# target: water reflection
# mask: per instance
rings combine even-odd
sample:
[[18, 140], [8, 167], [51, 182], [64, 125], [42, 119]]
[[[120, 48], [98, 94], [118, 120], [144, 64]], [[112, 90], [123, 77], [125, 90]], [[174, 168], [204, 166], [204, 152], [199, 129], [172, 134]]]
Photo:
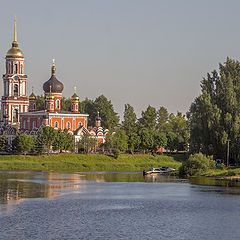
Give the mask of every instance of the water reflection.
[[[232, 181], [223, 181], [213, 178], [191, 178], [190, 180], [182, 179], [175, 177], [159, 175], [142, 176], [142, 173], [138, 172], [126, 172], [122, 173], [116, 172], [78, 172], [73, 174], [60, 173], [26, 172], [6, 172], [2, 171], [0, 174], [0, 204], [9, 204], [18, 202], [28, 198], [52, 198], [59, 195], [69, 193], [67, 190], [71, 189], [70, 193], [79, 193], [84, 191], [84, 188], [88, 187], [89, 182], [99, 183], [106, 182], [135, 182], [158, 183], [163, 183], [167, 182], [174, 183], [190, 183], [194, 191], [194, 185], [199, 185], [223, 187], [219, 190], [215, 188], [200, 188], [200, 191], [204, 192], [218, 192], [228, 194], [240, 194], [240, 183]], [[197, 188], [198, 192], [199, 188]]]

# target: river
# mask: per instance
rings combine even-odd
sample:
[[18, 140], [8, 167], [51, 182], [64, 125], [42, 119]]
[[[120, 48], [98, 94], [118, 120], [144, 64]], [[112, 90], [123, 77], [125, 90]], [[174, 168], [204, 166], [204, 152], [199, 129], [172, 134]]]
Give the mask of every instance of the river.
[[86, 173], [76, 172], [78, 173], [7, 172], [1, 171], [0, 176], [0, 239], [36, 240], [61, 239], [65, 240], [78, 239], [163, 239], [185, 240], [202, 239], [207, 240], [240, 239], [240, 183], [225, 182], [209, 178], [197, 178], [188, 180], [162, 176], [156, 177], [143, 177], [141, 173], [122, 173], [106, 172]]

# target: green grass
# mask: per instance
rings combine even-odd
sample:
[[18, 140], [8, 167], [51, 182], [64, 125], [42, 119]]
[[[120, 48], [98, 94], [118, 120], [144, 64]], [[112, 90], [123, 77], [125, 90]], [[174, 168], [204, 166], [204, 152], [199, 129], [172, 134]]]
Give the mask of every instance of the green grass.
[[159, 155], [155, 157], [150, 155], [144, 154], [135, 154], [137, 155], [124, 154], [120, 155], [118, 159], [102, 154], [87, 154], [89, 155], [81, 154], [53, 154], [49, 155], [33, 156], [29, 155], [25, 156], [21, 155], [0, 155], [0, 170], [35, 170], [46, 171], [50, 170], [67, 171], [75, 170], [82, 171], [142, 171], [149, 168], [154, 167], [169, 166], [177, 169], [181, 166], [181, 162], [185, 158], [183, 154], [167, 155]]
[[215, 169], [211, 170], [204, 175], [207, 176], [212, 176], [210, 177], [214, 176], [219, 177], [223, 176], [221, 177], [230, 176], [240, 176], [240, 168], [231, 168], [229, 169], [222, 169], [224, 170], [219, 169]]

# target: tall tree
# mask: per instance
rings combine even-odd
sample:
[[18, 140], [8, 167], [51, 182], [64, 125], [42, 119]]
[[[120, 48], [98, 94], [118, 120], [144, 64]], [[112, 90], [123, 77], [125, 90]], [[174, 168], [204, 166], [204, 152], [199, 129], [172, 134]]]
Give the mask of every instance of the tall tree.
[[95, 107], [95, 111], [96, 111], [94, 115], [97, 116], [97, 112], [100, 112], [100, 116], [102, 119], [102, 124], [103, 128], [111, 129], [116, 126], [119, 122], [119, 117], [115, 111], [113, 105], [110, 100], [108, 100], [104, 95], [100, 95], [102, 96], [97, 97], [94, 102]]
[[82, 113], [89, 114], [88, 121], [88, 125], [93, 127], [94, 125], [95, 127], [95, 119], [97, 112], [95, 108], [94, 101], [87, 98], [84, 99], [86, 100], [81, 101], [79, 104], [79, 111]]
[[167, 132], [168, 128], [167, 130], [168, 115], [169, 116], [167, 109], [165, 107], [161, 106], [157, 112], [157, 129], [162, 132]]
[[240, 62], [228, 58], [224, 64], [219, 64], [219, 73], [215, 70], [201, 81], [201, 95], [195, 99], [190, 108], [188, 115], [190, 122], [191, 140], [191, 150], [195, 152], [200, 151], [208, 155], [213, 155], [219, 158], [225, 158], [226, 154], [226, 144], [227, 140], [230, 140], [230, 156], [237, 161], [240, 156], [239, 144], [240, 136]]
[[148, 106], [146, 111], [142, 111], [142, 116], [139, 120], [139, 121], [141, 125], [141, 127], [145, 128], [151, 131], [154, 131], [156, 127], [156, 123], [157, 113], [155, 108], [149, 105], [150, 106]]
[[137, 121], [136, 115], [134, 111], [134, 108], [129, 104], [125, 104], [124, 119], [122, 123], [123, 126], [125, 130], [127, 135], [130, 136], [130, 134], [135, 133], [136, 131], [136, 119]]

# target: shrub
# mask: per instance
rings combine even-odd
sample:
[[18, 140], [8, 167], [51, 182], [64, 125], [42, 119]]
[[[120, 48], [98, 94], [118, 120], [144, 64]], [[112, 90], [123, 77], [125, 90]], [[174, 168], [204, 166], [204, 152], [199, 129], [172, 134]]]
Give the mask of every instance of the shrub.
[[184, 162], [183, 163], [179, 170], [180, 177], [181, 176], [189, 177], [192, 176], [197, 176], [205, 174], [209, 169], [211, 169], [215, 168], [215, 162], [212, 157], [208, 157], [202, 154], [203, 153], [197, 153], [199, 154], [190, 155], [190, 157]]
[[116, 160], [118, 158], [120, 154], [120, 150], [118, 149], [117, 149], [113, 151], [113, 156]]

